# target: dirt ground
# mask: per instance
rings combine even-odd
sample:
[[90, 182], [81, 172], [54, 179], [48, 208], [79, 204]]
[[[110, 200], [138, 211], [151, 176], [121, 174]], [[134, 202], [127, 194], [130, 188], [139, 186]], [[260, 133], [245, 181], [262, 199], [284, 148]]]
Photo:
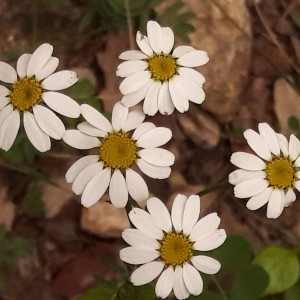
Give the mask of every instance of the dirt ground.
[[[228, 5], [233, 1], [221, 0], [214, 8], [203, 13], [208, 14], [217, 11], [219, 26], [215, 28], [211, 17], [206, 19], [207, 28], [220, 38], [219, 48], [226, 52], [228, 45], [220, 45], [223, 33], [231, 28], [237, 29], [236, 47], [230, 52], [237, 61], [231, 64], [218, 66], [217, 56], [211, 51], [213, 59], [209, 62], [217, 67], [203, 70], [208, 82], [203, 88], [207, 93], [206, 104], [200, 107], [193, 106], [185, 116], [176, 113], [170, 117], [157, 115], [150, 120], [158, 126], [167, 126], [173, 130], [173, 139], [167, 147], [174, 152], [176, 159], [172, 174], [168, 180], [147, 180], [150, 192], [170, 205], [176, 193], [192, 194], [225, 179], [233, 167], [229, 162], [231, 153], [238, 150], [249, 151], [241, 132], [248, 128], [257, 129], [257, 124], [262, 121], [270, 123], [275, 129], [288, 135], [293, 132], [287, 124], [287, 118], [293, 115], [300, 118], [300, 97], [295, 90], [300, 90], [300, 6], [297, 0], [238, 1], [243, 7], [245, 32], [234, 22], [217, 6]], [[3, 281], [3, 288], [0, 292], [0, 300], [54, 300], [75, 299], [81, 293], [95, 284], [97, 275], [108, 280], [118, 276], [113, 265], [120, 265], [118, 251], [124, 245], [120, 237], [121, 230], [128, 226], [124, 213], [112, 208], [104, 201], [89, 209], [84, 209], [64, 179], [65, 174], [70, 165], [85, 153], [62, 146], [58, 141], [49, 154], [36, 156], [30, 164], [38, 173], [29, 172], [19, 164], [11, 164], [3, 157], [0, 161], [0, 224], [4, 224], [7, 231], [7, 240], [16, 235], [34, 241], [28, 253], [18, 258], [15, 266], [0, 267], [0, 282]], [[115, 77], [115, 68], [119, 62], [117, 55], [129, 47], [128, 35], [125, 29], [117, 34], [104, 32], [91, 32], [91, 37], [78, 32], [77, 21], [82, 13], [83, 1], [77, 0], [51, 1], [53, 6], [45, 5], [47, 1], [17, 0], [1, 0], [0, 5], [0, 59], [13, 64], [22, 52], [34, 50], [37, 45], [46, 41], [54, 45], [55, 56], [60, 57], [60, 69], [76, 69], [81, 77], [92, 79], [96, 92], [104, 101], [98, 108], [109, 111], [120, 97], [118, 86], [121, 80]], [[203, 196], [203, 213], [217, 211], [228, 234], [238, 234], [246, 237], [251, 243], [255, 251], [266, 245], [296, 246], [299, 241], [300, 231], [300, 203], [297, 199], [291, 208], [287, 208], [278, 220], [267, 220], [265, 207], [256, 212], [247, 211], [244, 200], [234, 198], [232, 186], [228, 188]], [[43, 210], [24, 206], [24, 199], [30, 189], [39, 192], [37, 196], [43, 204]], [[212, 102], [219, 98], [226, 99], [226, 110], [221, 102]], [[191, 34], [191, 43], [197, 44], [197, 36]], [[228, 90], [216, 90], [217, 82]], [[204, 48], [207, 38], [200, 33]], [[203, 20], [201, 11], [196, 22]], [[188, 8], [194, 1], [185, 1]]]

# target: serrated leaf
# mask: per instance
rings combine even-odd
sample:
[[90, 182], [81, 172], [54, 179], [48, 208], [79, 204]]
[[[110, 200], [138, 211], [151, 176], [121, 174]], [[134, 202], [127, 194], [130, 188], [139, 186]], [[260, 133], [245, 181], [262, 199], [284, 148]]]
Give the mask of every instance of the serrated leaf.
[[255, 258], [253, 262], [263, 267], [268, 274], [270, 279], [269, 284], [264, 294], [266, 295], [271, 294], [279, 293], [285, 291], [294, 285], [297, 281], [299, 277], [299, 260], [296, 251], [291, 249], [287, 249], [282, 247], [267, 247], [260, 251]]
[[267, 287], [269, 282], [269, 278], [268, 274], [260, 265], [250, 264], [245, 270], [236, 277], [233, 286], [229, 299], [232, 300], [256, 300], [260, 297]]

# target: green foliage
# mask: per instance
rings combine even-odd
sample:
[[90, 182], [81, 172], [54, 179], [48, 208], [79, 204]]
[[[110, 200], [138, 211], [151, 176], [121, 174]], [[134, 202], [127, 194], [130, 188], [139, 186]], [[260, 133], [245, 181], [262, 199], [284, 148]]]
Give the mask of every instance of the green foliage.
[[211, 251], [209, 255], [220, 261], [222, 265], [220, 272], [220, 274], [226, 274], [231, 272], [235, 272], [240, 269], [245, 267], [250, 261], [252, 253], [251, 245], [249, 243], [246, 239], [240, 236], [230, 235], [232, 236], [228, 236], [225, 242], [222, 246], [215, 250]]
[[300, 290], [300, 277], [295, 285], [294, 285], [289, 289], [285, 292], [284, 296], [284, 300], [299, 300]]
[[208, 291], [204, 291], [203, 293], [198, 296], [191, 296], [187, 299], [192, 300], [224, 300], [224, 297], [220, 294], [213, 292]]
[[121, 282], [117, 281], [113, 281], [109, 282], [102, 279], [98, 286], [87, 291], [80, 296], [77, 300], [97, 300], [101, 299], [110, 300], [124, 300], [122, 299], [131, 300], [139, 299], [148, 300], [153, 300], [157, 299], [155, 294], [154, 289], [151, 285], [133, 286], [130, 282], [126, 281]]
[[294, 116], [291, 116], [288, 120], [288, 125], [290, 128], [290, 129], [294, 131], [295, 135], [299, 138], [300, 138], [300, 122], [298, 118]]
[[253, 262], [264, 268], [268, 274], [270, 279], [269, 284], [265, 292], [265, 295], [279, 293], [285, 291], [291, 287], [296, 283], [299, 278], [299, 261], [296, 250], [287, 249], [282, 247], [266, 247], [259, 252], [255, 258]]
[[269, 278], [268, 275], [264, 269], [258, 265], [250, 264], [243, 272], [237, 275], [234, 282], [231, 292], [230, 296], [230, 300], [256, 300], [260, 297], [267, 287], [269, 282]]
[[42, 187], [40, 182], [34, 182], [28, 186], [26, 193], [24, 197], [20, 208], [21, 212], [26, 214], [30, 216], [36, 217], [40, 216], [44, 213], [45, 207], [45, 205], [42, 198]]
[[34, 243], [32, 239], [29, 239], [15, 234], [9, 233], [6, 230], [3, 226], [0, 226], [0, 267], [3, 268], [8, 268], [15, 267], [18, 258], [26, 254], [32, 247]]

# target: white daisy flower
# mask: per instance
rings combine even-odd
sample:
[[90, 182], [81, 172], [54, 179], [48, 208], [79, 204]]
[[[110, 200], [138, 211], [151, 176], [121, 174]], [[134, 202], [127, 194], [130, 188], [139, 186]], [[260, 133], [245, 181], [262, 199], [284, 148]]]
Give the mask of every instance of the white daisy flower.
[[48, 44], [43, 44], [35, 50], [33, 54], [24, 54], [20, 56], [17, 62], [16, 70], [8, 64], [4, 62], [0, 62], [0, 80], [6, 85], [0, 85], [0, 148], [7, 151], [11, 148], [19, 131], [21, 115], [23, 115], [23, 122], [26, 134], [34, 147], [41, 152], [45, 152], [51, 148], [50, 137], [57, 139], [61, 139], [65, 131], [65, 127], [61, 120], [50, 109], [60, 114], [68, 117], [77, 118], [80, 114], [80, 106], [71, 98], [63, 94], [55, 92], [69, 87], [76, 83], [78, 79], [76, 73], [71, 71], [60, 71], [53, 74], [58, 66], [59, 61], [57, 57], [52, 57], [53, 47]]
[[240, 168], [229, 175], [229, 182], [234, 185], [234, 193], [237, 198], [250, 198], [246, 205], [249, 210], [257, 210], [267, 203], [267, 218], [277, 218], [281, 215], [283, 208], [292, 204], [296, 199], [294, 188], [300, 191], [300, 183], [299, 179], [300, 175], [299, 169], [300, 165], [300, 142], [294, 135], [290, 135], [289, 141], [281, 134], [276, 133], [267, 123], [261, 123], [258, 125], [259, 133], [249, 129], [244, 132], [244, 136], [252, 150], [258, 155], [242, 152], [237, 152], [232, 154], [231, 161], [234, 165]]
[[123, 239], [131, 246], [125, 248], [120, 251], [120, 259], [127, 263], [137, 265], [141, 265], [132, 274], [130, 279], [133, 284], [139, 286], [150, 282], [159, 276], [156, 285], [155, 290], [157, 297], [165, 299], [173, 289], [176, 299], [186, 299], [190, 294], [197, 295], [201, 294], [203, 287], [203, 281], [198, 271], [208, 274], [216, 274], [220, 269], [221, 265], [217, 260], [199, 253], [199, 251], [210, 251], [222, 245], [226, 238], [226, 234], [224, 229], [217, 229], [220, 223], [220, 219], [216, 213], [212, 213], [199, 220], [200, 208], [200, 196], [194, 195], [187, 197], [180, 194], [175, 197], [171, 211], [171, 215], [164, 204], [158, 198], [150, 198], [147, 202], [147, 208], [148, 212], [139, 208], [134, 208], [130, 211], [129, 216], [130, 221], [137, 228], [131, 229], [125, 229], [122, 234]]
[[170, 27], [161, 27], [156, 21], [148, 21], [147, 26], [147, 37], [137, 31], [136, 40], [140, 50], [130, 50], [122, 53], [119, 58], [126, 61], [118, 66], [116, 74], [121, 77], [126, 77], [120, 85], [120, 90], [123, 95], [122, 102], [126, 107], [132, 107], [144, 99], [143, 108], [145, 114], [152, 116], [159, 112], [163, 114], [169, 115], [173, 113], [175, 108], [182, 113], [189, 109], [189, 101], [200, 104], [204, 101], [205, 95], [202, 88], [205, 81], [204, 76], [192, 68], [201, 66], [207, 63], [209, 59], [207, 53], [203, 51], [197, 50], [190, 46], [182, 46], [176, 47], [173, 51], [174, 41], [174, 34]]
[[[109, 187], [110, 200], [115, 207], [125, 207], [128, 200], [128, 193], [137, 202], [145, 201], [149, 196], [148, 188], [143, 178], [132, 168], [135, 164], [142, 172], [150, 177], [161, 179], [167, 178], [170, 174], [171, 170], [170, 166], [174, 164], [174, 155], [169, 151], [158, 147], [165, 144], [171, 139], [172, 133], [170, 129], [162, 127], [157, 127], [152, 123], [147, 122], [143, 123], [145, 116], [143, 112], [137, 110], [131, 111], [119, 102], [115, 104], [112, 113], [112, 119], [111, 124], [100, 112], [85, 103], [81, 106], [82, 114], [86, 121], [78, 125], [78, 130], [67, 130], [63, 139], [69, 145], [78, 149], [86, 149], [97, 148], [97, 154], [85, 156], [74, 163], [66, 173], [66, 181], [73, 184], [72, 189], [76, 195], [82, 194], [81, 201], [84, 206], [88, 207], [96, 203], [102, 196]], [[134, 129], [133, 133], [128, 133]]]

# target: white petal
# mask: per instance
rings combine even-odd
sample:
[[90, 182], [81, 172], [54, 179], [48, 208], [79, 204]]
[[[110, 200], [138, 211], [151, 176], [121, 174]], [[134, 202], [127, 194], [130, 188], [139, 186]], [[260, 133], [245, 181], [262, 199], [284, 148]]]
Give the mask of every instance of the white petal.
[[179, 75], [175, 75], [170, 81], [169, 79], [169, 89], [173, 104], [178, 111], [182, 113], [187, 111], [189, 108], [189, 104], [188, 99], [184, 91], [180, 85], [180, 83], [175, 79], [180, 76]]
[[9, 114], [5, 119], [2, 124], [0, 130], [0, 145], [3, 150], [7, 151], [10, 149], [14, 142], [18, 133], [20, 125], [20, 114], [18, 110], [15, 110]]
[[152, 84], [152, 80], [150, 79], [145, 83], [146, 84], [136, 91], [123, 96], [121, 101], [126, 107], [130, 107], [134, 106], [144, 99], [149, 88]]
[[125, 78], [121, 83], [119, 87], [121, 93], [124, 95], [133, 93], [144, 87], [150, 80], [151, 75], [149, 71], [139, 71]]
[[135, 201], [140, 202], [145, 201], [149, 196], [149, 194], [148, 187], [143, 178], [136, 172], [131, 169], [127, 169], [126, 172], [126, 179], [127, 187], [129, 194]]
[[209, 61], [209, 58], [207, 52], [199, 50], [194, 50], [196, 51], [192, 51], [183, 55], [178, 58], [177, 62], [180, 66], [189, 67], [196, 67], [201, 66], [205, 64]]
[[220, 223], [220, 219], [217, 214], [218, 213], [211, 213], [202, 218], [196, 223], [189, 236], [190, 240], [194, 242], [195, 241], [199, 240], [206, 237], [214, 232], [218, 227]]
[[246, 205], [246, 207], [250, 210], [256, 210], [260, 208], [266, 204], [269, 200], [271, 194], [273, 190], [273, 188], [271, 187], [269, 187], [267, 188], [261, 192], [250, 198]]
[[42, 80], [47, 77], [51, 75], [57, 68], [59, 64], [59, 59], [55, 57], [51, 57], [43, 68], [35, 74], [35, 76], [38, 80]]
[[143, 109], [144, 113], [150, 116], [154, 116], [157, 113], [158, 109], [158, 96], [161, 86], [161, 82], [159, 81], [153, 81], [152, 85], [149, 88], [146, 94], [145, 99], [143, 105]]
[[120, 259], [125, 262], [131, 264], [144, 264], [150, 262], [154, 260], [159, 256], [159, 252], [157, 250], [151, 249], [147, 249], [132, 247], [127, 247], [120, 250]]
[[143, 149], [138, 152], [138, 155], [144, 160], [150, 164], [157, 166], [164, 167], [170, 166], [174, 164], [175, 158], [175, 156], [169, 151], [165, 149], [157, 148], [146, 148], [148, 149]]
[[51, 91], [56, 91], [60, 90], [65, 89], [75, 84], [78, 80], [77, 74], [75, 72], [67, 70], [63, 70], [55, 73], [46, 78], [42, 83], [43, 88], [44, 88]]
[[253, 171], [257, 171], [264, 170], [266, 166], [266, 165], [263, 160], [262, 160], [258, 157], [252, 154], [243, 152], [236, 152], [232, 154], [231, 159], [230, 158], [231, 163], [240, 168]]
[[26, 111], [23, 114], [23, 116], [24, 128], [28, 138], [32, 144], [38, 151], [43, 152], [47, 151], [51, 148], [51, 144], [49, 136], [41, 130], [41, 129], [38, 125], [34, 117], [30, 112]]
[[163, 50], [162, 50], [165, 55], [169, 54], [171, 51], [174, 45], [174, 34], [171, 28], [167, 27], [162, 27], [163, 41]]
[[191, 261], [195, 268], [201, 272], [205, 273], [206, 274], [215, 274], [220, 270], [221, 266], [220, 262], [208, 256], [203, 255], [199, 255], [197, 256], [193, 256], [191, 259]]
[[272, 193], [271, 193], [267, 208], [267, 218], [274, 218], [272, 219], [278, 218], [281, 214], [283, 210], [284, 206], [284, 198], [283, 191], [277, 189], [273, 189]]
[[12, 105], [8, 105], [4, 107], [0, 112], [0, 127], [4, 121], [7, 117], [9, 115], [13, 112], [13, 107]]
[[125, 179], [120, 170], [116, 169], [113, 173], [110, 184], [109, 189], [109, 195], [111, 202], [114, 206], [118, 208], [122, 208], [126, 206], [128, 199], [128, 193]]
[[65, 176], [68, 183], [73, 182], [80, 172], [89, 165], [97, 162], [99, 158], [99, 156], [97, 155], [87, 155], [89, 156], [85, 156], [77, 160], [68, 170]]
[[271, 160], [272, 158], [272, 156], [268, 146], [265, 141], [260, 134], [251, 129], [249, 129], [244, 132], [244, 137], [246, 138], [247, 142], [252, 149], [257, 155], [266, 160]]
[[147, 36], [145, 36], [138, 31], [136, 35], [136, 41], [138, 45], [142, 52], [146, 54], [147, 56], [151, 56], [153, 53], [153, 51], [149, 43]]
[[300, 157], [298, 157], [294, 163], [295, 168], [296, 167], [300, 167]]
[[137, 141], [138, 146], [144, 148], [153, 148], [161, 146], [165, 144], [170, 140], [172, 136], [172, 132], [169, 128], [161, 127], [156, 127], [150, 130], [149, 130], [140, 136]]
[[8, 64], [4, 62], [0, 62], [0, 81], [7, 83], [15, 83], [17, 80], [17, 75], [16, 71], [13, 67]]
[[145, 133], [150, 130], [154, 128], [156, 128], [156, 127], [153, 123], [149, 122], [145, 122], [143, 123], [139, 126], [136, 129], [133, 133], [132, 138], [136, 140], [137, 140]]
[[201, 88], [206, 81], [205, 77], [199, 72], [195, 70], [190, 68], [181, 67], [177, 69], [179, 70], [178, 71], [179, 75], [183, 76], [194, 82], [197, 86], [198, 84]]
[[172, 56], [176, 57], [177, 58], [178, 58], [188, 53], [196, 51], [196, 49], [190, 46], [179, 46], [175, 48], [172, 54]]
[[300, 142], [296, 136], [292, 134], [290, 135], [289, 146], [289, 156], [292, 161], [296, 160], [299, 157], [300, 153]]
[[276, 134], [274, 130], [266, 123], [259, 123], [258, 127], [260, 135], [261, 135], [266, 142], [269, 148], [272, 153], [278, 156], [280, 153], [280, 149], [278, 139]]
[[226, 233], [224, 229], [218, 229], [212, 234], [203, 239], [196, 242], [195, 241], [194, 248], [195, 250], [202, 251], [209, 251], [217, 248], [223, 244], [226, 239]]
[[123, 130], [127, 132], [132, 130], [135, 129], [142, 124], [145, 118], [145, 114], [141, 111], [137, 110], [134, 110], [129, 112], [125, 123], [122, 128]]
[[98, 162], [91, 164], [86, 167], [81, 171], [79, 173], [75, 179], [72, 185], [72, 189], [75, 194], [78, 195], [82, 194], [89, 181], [100, 172], [103, 168], [103, 163], [101, 162]]
[[77, 125], [77, 130], [78, 128], [81, 132], [91, 136], [98, 137], [104, 137], [108, 134], [106, 133], [108, 132], [100, 130], [92, 125], [86, 121], [85, 121], [83, 122], [82, 122]]
[[190, 294], [187, 289], [184, 283], [183, 276], [182, 266], [176, 266], [174, 274], [173, 289], [175, 296], [178, 299], [187, 299]]
[[80, 107], [78, 103], [70, 97], [61, 93], [55, 92], [45, 92], [41, 95], [44, 101], [51, 109], [60, 114], [67, 117], [74, 118], [78, 118], [80, 115]]
[[292, 188], [289, 188], [285, 195], [284, 200], [285, 201], [284, 206], [287, 207], [291, 205], [296, 199], [296, 195]]
[[53, 46], [51, 46], [51, 45], [46, 43], [41, 45], [35, 50], [30, 58], [30, 59], [27, 66], [27, 76], [29, 77], [34, 75], [38, 72], [43, 68], [50, 58], [53, 52]]
[[265, 171], [252, 171], [241, 169], [239, 169], [229, 174], [229, 182], [234, 185], [235, 185], [243, 181], [246, 181], [252, 179], [264, 179], [266, 178], [266, 174]]
[[117, 67], [116, 75], [120, 77], [127, 77], [134, 73], [139, 71], [143, 71], [147, 69], [148, 65], [149, 64], [145, 61], [141, 60], [130, 60], [122, 63]]
[[117, 102], [114, 106], [113, 108], [112, 115], [112, 126], [115, 131], [119, 131], [123, 126], [126, 120], [128, 115], [129, 109], [122, 104], [121, 102]]
[[27, 69], [28, 63], [32, 55], [30, 54], [24, 54], [20, 56], [17, 61], [17, 65], [16, 67], [17, 73], [20, 78], [26, 77], [27, 75]]
[[160, 246], [159, 242], [155, 239], [149, 237], [139, 230], [134, 228], [126, 228], [122, 233], [122, 237], [126, 243], [130, 244], [129, 245], [141, 248], [158, 249]]
[[156, 284], [155, 291], [157, 297], [164, 299], [167, 297], [168, 297], [172, 290], [173, 286], [174, 274], [174, 270], [172, 266], [170, 266], [165, 270], [164, 270], [158, 279]]
[[169, 167], [162, 167], [153, 165], [148, 163], [142, 159], [138, 159], [136, 162], [137, 165], [142, 172], [148, 176], [155, 179], [164, 179], [169, 177], [171, 172], [171, 168]]
[[134, 271], [131, 276], [130, 279], [133, 284], [134, 285], [138, 286], [149, 283], [150, 282], [154, 280], [162, 271], [164, 267], [164, 263], [157, 261], [153, 261], [148, 263], [141, 266]]
[[282, 134], [276, 133], [278, 140], [280, 148], [282, 153], [286, 156], [289, 154], [288, 150], [289, 144], [287, 138]]
[[182, 222], [182, 226], [183, 232], [185, 235], [189, 235], [199, 218], [200, 210], [200, 197], [197, 195], [191, 195], [187, 200], [185, 205]]
[[0, 85], [0, 96], [4, 96], [2, 97], [7, 96], [10, 94], [10, 90], [4, 86], [2, 85]]
[[45, 107], [40, 105], [34, 105], [33, 107], [33, 111], [36, 121], [41, 129], [48, 135], [53, 138], [59, 140], [61, 139], [65, 132], [65, 127], [63, 123], [52, 111]]
[[103, 131], [110, 132], [113, 130], [111, 123], [104, 117], [101, 113], [91, 106], [87, 104], [82, 104], [81, 107], [81, 111], [82, 115], [90, 124], [99, 129]]
[[100, 142], [98, 138], [87, 135], [75, 129], [69, 129], [71, 130], [66, 130], [64, 135], [62, 138], [64, 142], [70, 146], [75, 148], [78, 149], [90, 149], [95, 147], [99, 147], [100, 143]]
[[157, 22], [153, 21], [148, 21], [147, 24], [147, 34], [150, 46], [154, 51], [156, 54], [160, 54], [163, 52], [164, 46], [164, 37], [163, 32], [161, 27]]
[[203, 290], [203, 281], [201, 277], [199, 272], [191, 265], [189, 263], [185, 263], [184, 265], [183, 263], [183, 276], [184, 282], [186, 287], [190, 293], [196, 296], [200, 294]]
[[251, 197], [258, 194], [264, 190], [269, 186], [269, 182], [267, 180], [257, 179], [252, 179], [245, 181], [241, 182], [234, 187], [234, 193], [235, 197], [240, 198], [246, 198]]
[[144, 234], [151, 238], [159, 240], [161, 240], [163, 236], [162, 228], [161, 230], [156, 224], [153, 217], [147, 212], [142, 209], [138, 208], [133, 208], [129, 213], [128, 215], [130, 220], [134, 226], [138, 229]]
[[300, 193], [300, 182], [298, 179], [295, 183], [295, 187]]
[[168, 210], [162, 201], [155, 197], [151, 198], [147, 201], [147, 209], [152, 216], [157, 226], [166, 232], [170, 232], [172, 230], [172, 226], [170, 214]]
[[99, 173], [91, 179], [85, 188], [82, 195], [81, 200], [82, 205], [86, 207], [89, 207], [95, 204], [103, 195], [107, 189], [109, 185], [111, 176], [111, 169], [109, 168], [105, 168]]
[[140, 60], [145, 59], [148, 57], [144, 53], [138, 50], [129, 50], [124, 52], [119, 55], [119, 59], [124, 60]]
[[184, 195], [178, 194], [174, 199], [171, 211], [171, 217], [174, 228], [176, 232], [181, 232], [182, 230], [182, 223], [184, 210], [187, 199], [188, 198]]
[[7, 105], [10, 101], [8, 97], [0, 95], [0, 110], [2, 110], [6, 105], [7, 107]]
[[170, 115], [174, 112], [175, 108], [175, 107], [172, 101], [171, 95], [169, 89], [169, 83], [168, 81], [164, 81], [162, 85], [159, 92], [158, 97], [158, 104], [157, 102], [158, 108], [160, 113], [164, 115]]

